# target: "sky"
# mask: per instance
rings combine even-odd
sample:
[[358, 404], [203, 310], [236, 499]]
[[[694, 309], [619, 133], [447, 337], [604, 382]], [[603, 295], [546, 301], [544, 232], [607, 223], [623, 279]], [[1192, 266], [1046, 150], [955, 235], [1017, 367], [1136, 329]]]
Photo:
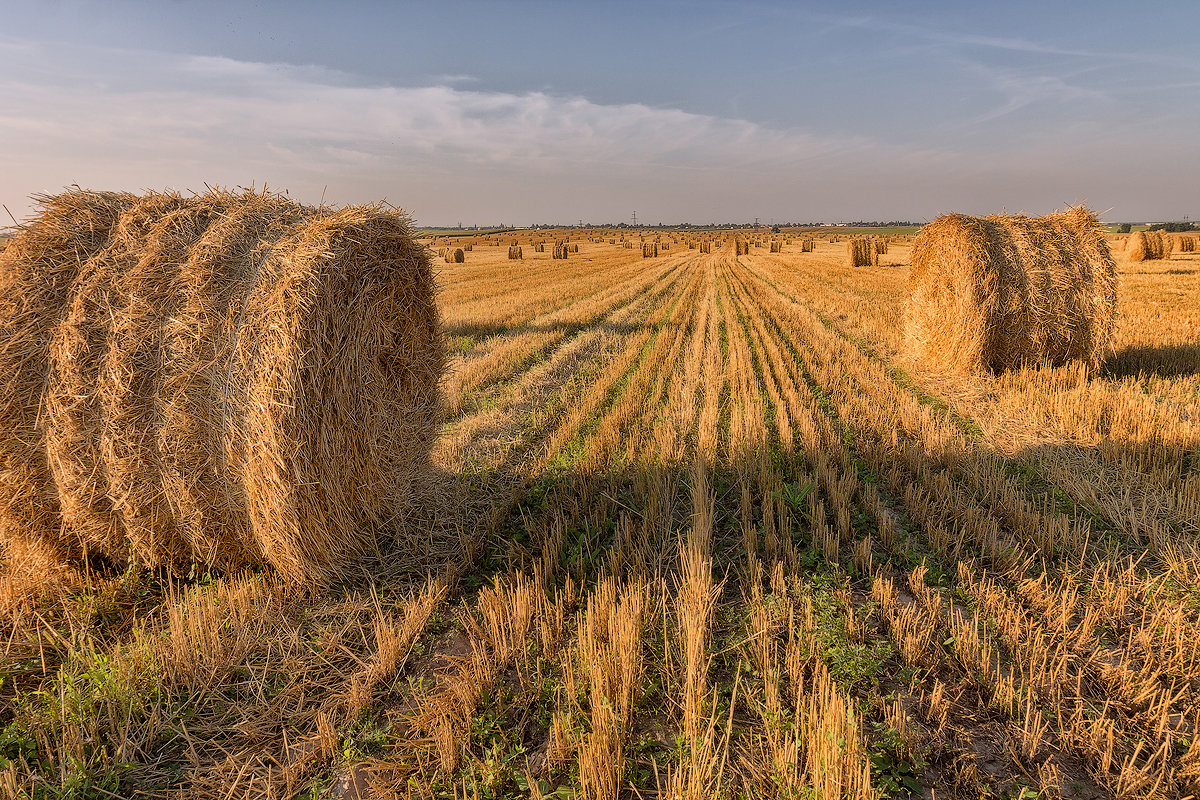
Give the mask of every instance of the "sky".
[[1195, 0], [1172, 2], [698, 2], [307, 2], [4, 0], [0, 16], [0, 200], [17, 221], [35, 212], [35, 197], [75, 185], [98, 189], [204, 191], [206, 186], [269, 186], [306, 203], [348, 204], [383, 200], [411, 212], [418, 225], [558, 224], [640, 222], [927, 220], [948, 211], [1044, 213], [1083, 201], [1111, 221], [1200, 219], [1200, 43]]

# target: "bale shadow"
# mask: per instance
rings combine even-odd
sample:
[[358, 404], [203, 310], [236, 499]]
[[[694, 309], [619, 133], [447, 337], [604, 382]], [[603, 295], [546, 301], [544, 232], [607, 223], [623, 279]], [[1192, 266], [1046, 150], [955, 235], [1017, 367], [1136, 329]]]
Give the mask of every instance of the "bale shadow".
[[532, 323], [522, 323], [507, 325], [501, 323], [491, 324], [449, 324], [444, 326], [444, 334], [447, 339], [467, 337], [480, 342], [502, 334], [539, 332], [539, 333], [562, 332], [569, 336], [586, 329], [594, 329], [621, 334], [635, 333], [651, 327], [648, 323], [617, 323], [605, 321], [579, 323], [575, 322], [546, 324]]
[[[530, 475], [526, 465], [513, 463], [487, 473], [462, 473], [431, 469], [416, 492], [423, 498], [375, 563], [365, 566], [361, 579], [382, 584], [409, 584], [435, 574], [452, 574], [467, 596], [506, 572], [517, 570], [531, 575], [536, 565], [547, 566], [545, 549], [554, 548], [552, 573], [559, 582], [569, 574], [578, 585], [588, 585], [626, 556], [652, 562], [641, 567], [662, 570], [676, 557], [679, 536], [691, 523], [693, 509], [691, 493], [695, 477], [690, 465], [645, 465], [595, 471], [575, 465]], [[713, 540], [714, 562], [728, 566], [740, 551], [742, 532], [736, 512], [741, 495], [733, 469], [717, 464], [707, 470], [708, 487], [714, 499]], [[351, 580], [343, 590], [360, 582]]]
[[1105, 363], [1100, 374], [1107, 378], [1118, 379], [1145, 376], [1168, 378], [1190, 377], [1200, 374], [1200, 342], [1183, 344], [1156, 346], [1138, 346], [1128, 347], [1112, 355]]

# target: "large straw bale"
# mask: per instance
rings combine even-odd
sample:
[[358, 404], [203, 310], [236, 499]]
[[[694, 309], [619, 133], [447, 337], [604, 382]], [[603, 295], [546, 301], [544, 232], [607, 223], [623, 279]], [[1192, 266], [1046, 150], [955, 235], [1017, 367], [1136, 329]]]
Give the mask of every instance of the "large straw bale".
[[[401, 521], [410, 505], [416, 476], [427, 464], [439, 416], [437, 385], [445, 365], [428, 250], [414, 239], [407, 217], [379, 206], [310, 209], [271, 194], [214, 192], [195, 198], [156, 193], [140, 198], [101, 195], [115, 219], [104, 226], [64, 228], [61, 236], [80, 240], [78, 249], [60, 248], [55, 267], [66, 280], [48, 303], [27, 290], [18, 303], [42, 302], [39, 314], [0, 313], [5, 345], [41, 337], [41, 382], [30, 380], [4, 410], [25, 424], [0, 430], [3, 453], [25, 446], [41, 459], [35, 487], [61, 523], [56, 535], [74, 555], [101, 554], [119, 565], [133, 561], [182, 571], [196, 564], [222, 568], [267, 564], [291, 582], [323, 585], [335, 580]], [[20, 234], [32, 240], [46, 236], [54, 208], [83, 197], [63, 194]], [[35, 275], [41, 261], [7, 253], [0, 274]], [[0, 508], [0, 523], [19, 521], [10, 504]], [[29, 408], [44, 409], [30, 426]]]
[[914, 242], [909, 283], [910, 295], [905, 311], [909, 347], [920, 359], [943, 368], [966, 371], [999, 370], [1029, 364], [1059, 365], [1073, 359], [1097, 368], [1112, 347], [1116, 317], [1116, 274], [1114, 261], [1095, 215], [1082, 206], [1042, 217], [945, 215], [924, 226]]
[[1135, 262], [1142, 262], [1148, 260], [1158, 260], [1170, 255], [1170, 237], [1164, 237], [1160, 231], [1139, 231], [1131, 234], [1126, 244], [1126, 252], [1130, 261]]
[[859, 237], [847, 241], [847, 255], [849, 267], [878, 266], [878, 254], [872, 241], [868, 238]]

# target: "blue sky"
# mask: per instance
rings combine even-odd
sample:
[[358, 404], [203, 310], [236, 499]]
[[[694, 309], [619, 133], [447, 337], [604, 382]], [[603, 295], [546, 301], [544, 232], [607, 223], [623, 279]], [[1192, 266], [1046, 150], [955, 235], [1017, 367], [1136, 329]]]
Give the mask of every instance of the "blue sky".
[[309, 202], [349, 203], [385, 199], [412, 212], [420, 224], [624, 221], [636, 209], [640, 221], [927, 219], [945, 211], [1041, 213], [1084, 200], [1113, 220], [1200, 218], [1200, 62], [1194, 2], [1121, 4], [1100, 2], [621, 3], [523, 2], [355, 3], [48, 0], [10, 5], [0, 19], [0, 200], [19, 218], [30, 213], [29, 195], [73, 185], [132, 190], [268, 184]]

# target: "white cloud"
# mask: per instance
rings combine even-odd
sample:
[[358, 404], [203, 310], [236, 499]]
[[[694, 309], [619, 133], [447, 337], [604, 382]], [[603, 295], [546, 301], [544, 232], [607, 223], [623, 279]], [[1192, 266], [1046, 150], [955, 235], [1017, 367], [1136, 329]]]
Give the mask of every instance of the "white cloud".
[[363, 86], [350, 76], [319, 68], [99, 48], [52, 53], [48, 45], [0, 45], [0, 131], [0, 166], [5, 172], [10, 207], [32, 192], [52, 191], [70, 182], [138, 189], [166, 185], [196, 189], [204, 183], [270, 181], [304, 196], [332, 186], [341, 201], [367, 200], [381, 189], [448, 182], [476, 192], [490, 176], [492, 204], [507, 180], [507, 209], [537, 215], [559, 205], [513, 197], [513, 187], [562, 185], [580, 192], [591, 182], [618, 192], [622, 181], [636, 192], [653, 192], [656, 184], [688, 192], [721, 180], [755, 182], [762, 176], [830, 169], [851, 159], [928, 157], [881, 145], [861, 136], [822, 139], [794, 131], [773, 130], [753, 123], [637, 104], [600, 105], [581, 97], [473, 91], [449, 85], [419, 87]]

